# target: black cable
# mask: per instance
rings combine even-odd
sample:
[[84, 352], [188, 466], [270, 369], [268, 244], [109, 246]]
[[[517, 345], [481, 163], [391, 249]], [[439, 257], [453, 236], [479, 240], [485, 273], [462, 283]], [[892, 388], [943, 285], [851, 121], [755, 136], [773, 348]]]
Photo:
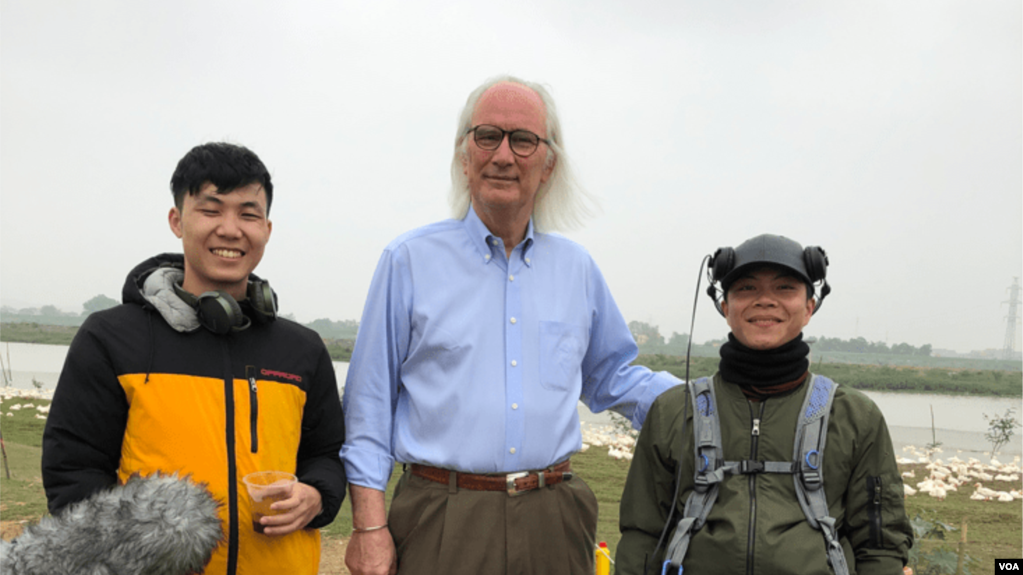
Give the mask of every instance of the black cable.
[[[688, 409], [690, 402], [690, 360], [694, 331], [696, 310], [700, 293], [700, 287], [704, 266], [712, 256], [708, 255], [701, 262], [695, 294], [686, 356], [684, 408], [681, 431], [679, 436], [681, 444], [679, 458], [683, 457], [686, 450], [684, 439], [685, 429], [688, 416]], [[672, 523], [681, 489], [681, 474], [682, 466], [680, 462], [677, 466], [677, 474], [674, 495], [669, 510], [669, 514], [657, 544], [649, 559], [655, 558], [663, 543]], [[649, 567], [644, 567], [645, 574]]]

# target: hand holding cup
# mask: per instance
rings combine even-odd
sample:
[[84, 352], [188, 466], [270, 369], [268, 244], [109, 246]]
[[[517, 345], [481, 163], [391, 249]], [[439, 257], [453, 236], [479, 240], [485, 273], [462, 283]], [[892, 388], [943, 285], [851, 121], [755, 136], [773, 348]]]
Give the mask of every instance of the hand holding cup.
[[293, 489], [297, 481], [297, 477], [293, 474], [280, 471], [261, 471], [246, 475], [243, 480], [248, 492], [252, 508], [252, 519], [253, 529], [258, 533], [264, 533], [265, 527], [260, 520], [265, 516], [272, 516], [284, 513], [286, 511], [271, 509], [272, 504], [290, 498]]

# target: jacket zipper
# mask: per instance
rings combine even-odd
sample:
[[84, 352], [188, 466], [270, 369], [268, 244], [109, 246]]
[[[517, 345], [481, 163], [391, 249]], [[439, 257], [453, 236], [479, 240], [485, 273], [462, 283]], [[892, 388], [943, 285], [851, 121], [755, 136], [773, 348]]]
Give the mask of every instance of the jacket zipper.
[[256, 377], [256, 367], [250, 365], [246, 367], [246, 376], [249, 386], [250, 410], [250, 421], [251, 453], [258, 453], [258, 399]]
[[223, 355], [224, 367], [224, 395], [226, 424], [225, 439], [227, 454], [228, 486], [228, 504], [229, 508], [227, 570], [227, 575], [236, 575], [239, 550], [238, 538], [239, 534], [238, 487], [235, 434], [234, 376], [232, 366], [230, 348], [227, 338], [220, 338]]
[[873, 548], [878, 549], [882, 547], [881, 498], [882, 492], [882, 482], [880, 476], [868, 476], [867, 480], [868, 496], [870, 500], [868, 507], [869, 532], [870, 546]]
[[[748, 534], [747, 575], [753, 575], [755, 533], [756, 511], [756, 474], [750, 474], [749, 479], [750, 507], [750, 516]], [[759, 414], [755, 417], [753, 411], [753, 402], [749, 402], [750, 412], [752, 421], [751, 434], [751, 447], [750, 460], [754, 462], [757, 458], [758, 441], [760, 434], [760, 426], [763, 416], [766, 400], [760, 402]]]

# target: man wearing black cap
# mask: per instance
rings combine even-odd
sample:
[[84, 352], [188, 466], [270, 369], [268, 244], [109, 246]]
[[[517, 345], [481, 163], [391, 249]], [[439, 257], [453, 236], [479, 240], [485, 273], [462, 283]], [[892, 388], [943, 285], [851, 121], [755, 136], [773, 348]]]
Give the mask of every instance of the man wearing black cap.
[[[708, 292], [731, 329], [716, 375], [665, 392], [652, 406], [640, 436], [621, 503], [620, 527], [623, 534], [617, 552], [617, 573], [667, 572], [705, 575], [716, 573], [882, 574], [902, 572], [913, 537], [903, 505], [903, 488], [885, 421], [877, 406], [861, 393], [809, 372], [809, 347], [802, 339], [802, 330], [831, 289], [825, 280], [828, 261], [822, 248], [804, 248], [788, 238], [764, 234], [733, 248], [719, 248], [710, 262], [712, 284]], [[821, 284], [820, 294], [814, 299], [816, 282]]]

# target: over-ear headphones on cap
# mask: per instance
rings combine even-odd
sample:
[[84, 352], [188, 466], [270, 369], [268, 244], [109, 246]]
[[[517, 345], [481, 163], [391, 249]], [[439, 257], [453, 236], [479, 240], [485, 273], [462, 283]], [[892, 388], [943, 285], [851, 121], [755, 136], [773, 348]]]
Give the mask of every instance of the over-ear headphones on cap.
[[[772, 264], [781, 266], [791, 270], [809, 285], [813, 297], [813, 286], [819, 282], [822, 283], [814, 311], [815, 314], [820, 308], [824, 298], [832, 291], [826, 280], [827, 268], [829, 261], [825, 250], [817, 245], [804, 248], [796, 242], [783, 236], [764, 234], [741, 243], [738, 248], [724, 247], [716, 249], [708, 264], [708, 273], [710, 281], [707, 291], [719, 313], [725, 315], [721, 306], [721, 299], [733, 281], [738, 278], [741, 271], [747, 267], [759, 264]], [[720, 288], [716, 287], [715, 283], [720, 284]]]
[[708, 266], [711, 273], [711, 278], [713, 282], [720, 282], [734, 267], [735, 252], [733, 248], [729, 247], [722, 247], [717, 249], [709, 261]]
[[[229, 294], [221, 290], [209, 291], [196, 297], [174, 283], [175, 293], [184, 301], [196, 309], [200, 324], [211, 332], [222, 335], [234, 331], [241, 331], [248, 328], [252, 322], [243, 312], [239, 303]], [[275, 320], [277, 315], [276, 296], [266, 280], [250, 280], [247, 286], [247, 293], [253, 313], [252, 317], [258, 323], [265, 323]]]

